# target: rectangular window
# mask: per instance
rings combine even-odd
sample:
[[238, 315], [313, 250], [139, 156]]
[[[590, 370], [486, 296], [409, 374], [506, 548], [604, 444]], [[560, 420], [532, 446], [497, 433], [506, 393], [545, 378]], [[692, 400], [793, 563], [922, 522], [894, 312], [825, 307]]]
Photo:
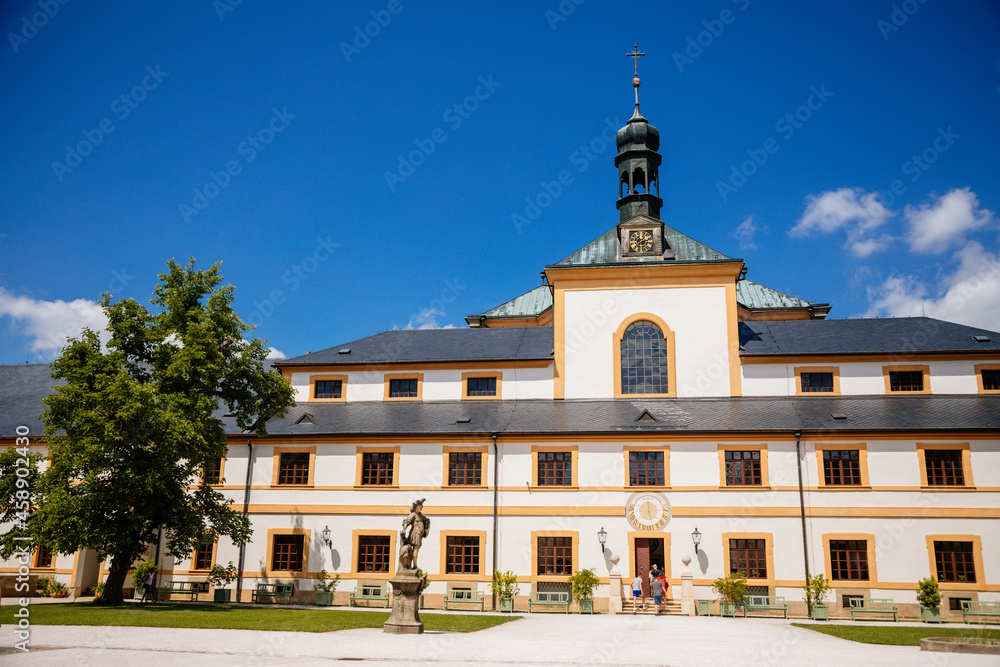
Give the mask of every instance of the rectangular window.
[[49, 568], [53, 567], [54, 554], [51, 548], [46, 546], [40, 545], [37, 549], [35, 568]]
[[823, 450], [823, 464], [825, 485], [861, 485], [859, 450]]
[[889, 371], [889, 381], [890, 391], [896, 392], [919, 391], [924, 391], [923, 371]]
[[479, 574], [480, 548], [480, 541], [478, 536], [448, 536], [446, 546], [446, 574]]
[[362, 485], [391, 485], [393, 481], [394, 452], [367, 452], [362, 454], [362, 477], [361, 481]]
[[651, 452], [629, 451], [629, 478], [630, 486], [663, 486], [665, 481], [664, 470], [664, 452], [660, 451]]
[[537, 574], [542, 575], [569, 575], [573, 574], [572, 551], [572, 537], [539, 537], [537, 548], [538, 559], [537, 564]]
[[973, 555], [973, 543], [957, 541], [934, 541], [934, 546], [937, 577], [940, 582], [957, 582], [976, 583], [976, 576]]
[[834, 392], [833, 372], [803, 372], [801, 375], [801, 390], [804, 393], [817, 392]]
[[748, 578], [767, 578], [766, 553], [766, 539], [729, 539], [730, 572], [741, 572]]
[[983, 389], [987, 391], [996, 391], [1000, 390], [1000, 369], [983, 369], [981, 372], [982, 377]]
[[448, 485], [453, 486], [463, 486], [467, 485], [476, 486], [481, 485], [482, 457], [481, 452], [451, 452], [449, 456], [449, 470]]
[[538, 452], [537, 468], [538, 472], [537, 486], [572, 486], [572, 452]]
[[418, 397], [418, 379], [413, 378], [411, 379], [390, 379], [389, 394], [389, 398], [397, 398]]
[[222, 483], [222, 457], [216, 457], [210, 464], [205, 466], [204, 471], [204, 479], [205, 483], [210, 485]]
[[317, 380], [315, 383], [315, 393], [314, 398], [323, 399], [338, 399], [342, 397], [342, 380]]
[[292, 453], [281, 453], [278, 480], [278, 484], [301, 485], [308, 484], [309, 478], [310, 453], [306, 452], [294, 452]]
[[275, 535], [273, 539], [273, 546], [271, 570], [277, 571], [302, 572], [304, 535]]
[[390, 556], [390, 536], [359, 536], [357, 572], [389, 572]]
[[869, 574], [867, 544], [867, 540], [830, 540], [831, 580], [858, 580], [865, 581], [869, 580]]
[[961, 602], [966, 601], [971, 601], [971, 598], [958, 598], [952, 597], [948, 598], [949, 602], [949, 611], [963, 611]]
[[482, 378], [467, 378], [467, 396], [497, 396], [497, 377], [484, 377]]
[[725, 452], [726, 486], [751, 485], [761, 485], [761, 460], [760, 451], [756, 450], [750, 451], [726, 451]]
[[961, 486], [965, 485], [963, 471], [961, 450], [925, 450], [924, 452], [927, 480], [928, 486]]
[[214, 536], [207, 534], [203, 534], [199, 538], [195, 551], [193, 562], [194, 570], [211, 570], [213, 563], [213, 555], [215, 544]]

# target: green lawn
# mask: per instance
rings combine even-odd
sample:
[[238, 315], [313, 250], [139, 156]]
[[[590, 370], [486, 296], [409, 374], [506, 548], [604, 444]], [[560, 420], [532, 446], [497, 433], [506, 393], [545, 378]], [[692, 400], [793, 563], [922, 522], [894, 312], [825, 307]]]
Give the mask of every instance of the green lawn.
[[[39, 625], [134, 626], [221, 629], [244, 629], [278, 631], [322, 632], [358, 628], [380, 628], [388, 618], [388, 612], [244, 607], [225, 605], [155, 604], [142, 605], [130, 604], [119, 607], [107, 607], [90, 603], [69, 603], [65, 604], [39, 604], [29, 606], [31, 623]], [[421, 618], [426, 630], [457, 632], [473, 632], [514, 620], [519, 617], [482, 614], [444, 614], [422, 613]], [[4, 606], [0, 612], [0, 620], [3, 624], [14, 623], [15, 606]]]
[[1000, 630], [988, 630], [932, 625], [924, 627], [870, 626], [826, 625], [793, 623], [797, 627], [804, 628], [860, 643], [914, 646], [919, 646], [921, 638], [932, 637], [972, 637], [1000, 639]]

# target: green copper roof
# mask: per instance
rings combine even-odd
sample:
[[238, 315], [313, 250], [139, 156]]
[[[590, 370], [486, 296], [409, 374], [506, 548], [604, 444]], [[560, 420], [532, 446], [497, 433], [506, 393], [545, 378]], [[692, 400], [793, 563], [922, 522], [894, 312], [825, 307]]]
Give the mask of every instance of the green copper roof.
[[663, 226], [664, 236], [668, 245], [668, 251], [674, 253], [675, 258], [668, 260], [653, 256], [623, 257], [618, 236], [617, 226], [552, 266], [563, 267], [593, 265], [614, 265], [648, 263], [681, 263], [734, 261], [733, 259], [665, 225]]
[[553, 305], [553, 299], [550, 287], [546, 285], [541, 285], [481, 314], [487, 317], [535, 317]]
[[798, 298], [749, 280], [745, 279], [737, 282], [737, 299], [740, 304], [751, 310], [772, 309], [812, 309], [829, 311], [829, 304], [822, 304]]

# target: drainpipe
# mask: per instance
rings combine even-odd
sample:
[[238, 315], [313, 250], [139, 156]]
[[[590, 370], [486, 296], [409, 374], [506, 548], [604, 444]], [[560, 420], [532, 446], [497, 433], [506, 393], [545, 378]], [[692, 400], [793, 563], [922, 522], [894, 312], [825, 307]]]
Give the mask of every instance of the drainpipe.
[[[498, 545], [497, 541], [498, 531], [498, 482], [499, 462], [497, 440], [498, 432], [492, 432], [491, 435], [493, 443], [494, 455], [494, 487], [493, 510], [493, 549], [492, 560], [495, 572], [498, 568]], [[497, 601], [495, 593], [492, 597], [492, 609], [497, 610]]]
[[[253, 463], [253, 449], [251, 441], [247, 440], [248, 452], [248, 461], [245, 488], [245, 496], [243, 512], [243, 517], [247, 518], [249, 504]], [[236, 596], [236, 602], [241, 602], [241, 593], [243, 581], [243, 575], [245, 558], [246, 544], [245, 543], [240, 546]]]
[[804, 499], [800, 443], [801, 439], [801, 431], [796, 430], [794, 433], [796, 440], [796, 446], [798, 481], [798, 486], [800, 505], [800, 513], [802, 533], [802, 537], [806, 584], [808, 585], [810, 577], [806, 523], [804, 504]]

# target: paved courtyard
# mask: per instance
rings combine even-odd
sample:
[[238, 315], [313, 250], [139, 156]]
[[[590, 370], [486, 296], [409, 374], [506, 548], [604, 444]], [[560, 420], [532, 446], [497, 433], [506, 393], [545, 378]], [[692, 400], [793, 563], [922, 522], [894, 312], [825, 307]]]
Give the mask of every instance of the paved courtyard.
[[421, 636], [386, 635], [379, 630], [365, 629], [334, 632], [328, 634], [234, 630], [53, 626], [33, 626], [30, 654], [12, 651], [11, 627], [3, 627], [4, 646], [0, 646], [0, 664], [22, 666], [135, 664], [150, 667], [182, 665], [315, 665], [343, 661], [361, 661], [368, 665], [578, 665], [582, 664], [694, 666], [699, 665], [837, 665], [923, 666], [974, 667], [1000, 664], [997, 657], [920, 652], [918, 648], [859, 644], [794, 627], [781, 619], [733, 619], [690, 617], [594, 616], [535, 614], [494, 628], [470, 634], [428, 632]]

